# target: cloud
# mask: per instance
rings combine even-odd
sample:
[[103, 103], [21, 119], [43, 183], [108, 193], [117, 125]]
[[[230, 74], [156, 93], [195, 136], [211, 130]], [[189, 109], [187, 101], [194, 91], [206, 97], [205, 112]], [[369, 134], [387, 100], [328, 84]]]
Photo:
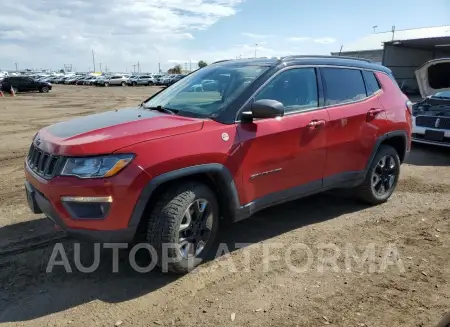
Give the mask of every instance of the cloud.
[[80, 71], [86, 71], [92, 67], [91, 50], [94, 48], [97, 62], [107, 63], [110, 69], [121, 71], [131, 67], [131, 63], [140, 61], [142, 66], [152, 70], [160, 58], [162, 63], [173, 57], [183, 58], [192, 57], [187, 54], [187, 42], [193, 39], [196, 31], [205, 30], [223, 18], [235, 15], [237, 8], [244, 0], [74, 0], [67, 1], [53, 0], [40, 1], [29, 0], [17, 0], [2, 3], [0, 13], [0, 61], [2, 68], [6, 66], [13, 67], [15, 62], [19, 62], [19, 67], [26, 68], [46, 67], [56, 69], [62, 68], [64, 64], [71, 64]]
[[336, 39], [328, 37], [323, 37], [325, 38], [320, 38], [314, 39], [315, 44], [316, 43], [325, 44], [330, 44], [336, 42]]
[[285, 41], [292, 42], [298, 42], [313, 41], [314, 43], [325, 44], [330, 44], [335, 42], [336, 40], [333, 38], [328, 37], [318, 38], [312, 39], [314, 38], [308, 37], [289, 37], [285, 39], [287, 40]]
[[258, 34], [246, 32], [243, 32], [242, 35], [243, 36], [256, 39], [262, 39], [270, 37], [271, 35]]
[[287, 41], [292, 42], [302, 42], [307, 41], [311, 39], [310, 37], [290, 37], [286, 39]]

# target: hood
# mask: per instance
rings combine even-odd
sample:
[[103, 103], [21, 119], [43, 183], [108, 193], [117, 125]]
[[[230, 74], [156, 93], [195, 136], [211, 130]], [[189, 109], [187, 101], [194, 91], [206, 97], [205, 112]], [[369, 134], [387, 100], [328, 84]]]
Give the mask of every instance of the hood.
[[417, 69], [415, 72], [416, 77], [421, 96], [424, 98], [434, 95], [437, 92], [450, 90], [450, 58], [444, 58], [440, 59], [435, 59], [427, 62]]
[[58, 155], [81, 156], [111, 153], [119, 149], [133, 144], [176, 135], [198, 131], [203, 127], [203, 120], [172, 115], [137, 107], [122, 109], [81, 117], [49, 126], [41, 130], [36, 137], [40, 142], [39, 147], [45, 151]]

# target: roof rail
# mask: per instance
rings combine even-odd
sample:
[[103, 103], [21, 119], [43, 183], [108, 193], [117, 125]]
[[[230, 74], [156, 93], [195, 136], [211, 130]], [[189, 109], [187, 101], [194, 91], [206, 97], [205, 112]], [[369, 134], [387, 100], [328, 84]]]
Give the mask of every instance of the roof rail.
[[340, 59], [355, 60], [364, 61], [369, 63], [373, 63], [373, 61], [368, 59], [355, 57], [342, 56], [324, 55], [293, 55], [291, 56], [287, 56], [282, 58], [282, 60], [296, 59], [307, 58], [331, 58]]
[[230, 61], [230, 59], [223, 59], [225, 60], [221, 60], [211, 63], [214, 64], [223, 62]]

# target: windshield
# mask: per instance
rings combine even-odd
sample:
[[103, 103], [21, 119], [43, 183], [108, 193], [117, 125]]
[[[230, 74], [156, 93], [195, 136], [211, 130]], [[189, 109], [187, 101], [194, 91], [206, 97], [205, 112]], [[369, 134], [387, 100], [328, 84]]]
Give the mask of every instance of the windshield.
[[148, 108], [161, 107], [173, 110], [181, 115], [186, 114], [201, 117], [210, 117], [217, 113], [234, 100], [257, 78], [270, 68], [266, 66], [252, 65], [214, 66], [205, 67], [185, 77], [144, 103], [144, 107]]
[[433, 95], [433, 97], [445, 98], [449, 98], [450, 100], [450, 91], [440, 91]]

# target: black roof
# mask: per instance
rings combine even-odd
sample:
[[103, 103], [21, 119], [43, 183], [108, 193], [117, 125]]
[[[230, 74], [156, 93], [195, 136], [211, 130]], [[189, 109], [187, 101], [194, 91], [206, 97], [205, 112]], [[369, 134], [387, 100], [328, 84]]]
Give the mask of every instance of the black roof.
[[289, 56], [278, 58], [254, 58], [244, 59], [224, 60], [213, 63], [214, 64], [229, 65], [260, 65], [275, 66], [280, 64], [293, 65], [324, 65], [345, 66], [382, 71], [389, 74], [392, 73], [390, 69], [386, 67], [366, 59], [340, 56], [310, 55], [299, 55], [297, 56]]

